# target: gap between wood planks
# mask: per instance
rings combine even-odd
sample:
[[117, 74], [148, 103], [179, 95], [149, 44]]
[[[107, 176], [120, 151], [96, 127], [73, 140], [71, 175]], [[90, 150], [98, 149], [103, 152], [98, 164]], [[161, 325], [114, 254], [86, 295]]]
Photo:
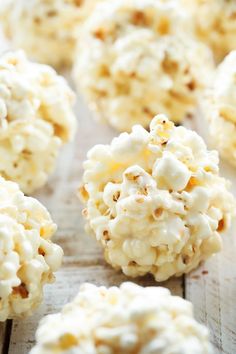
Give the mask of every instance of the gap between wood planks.
[[0, 326], [0, 337], [2, 337], [2, 341], [0, 344], [0, 348], [1, 354], [8, 354], [9, 352], [10, 339], [11, 335], [12, 327], [12, 320], [8, 320], [4, 323], [1, 323]]

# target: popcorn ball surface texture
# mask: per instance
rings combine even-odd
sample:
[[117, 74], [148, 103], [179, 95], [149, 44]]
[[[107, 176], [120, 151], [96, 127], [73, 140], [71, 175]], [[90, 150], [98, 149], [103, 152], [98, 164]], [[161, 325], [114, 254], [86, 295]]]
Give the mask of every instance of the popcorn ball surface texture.
[[89, 284], [83, 284], [77, 297], [63, 308], [61, 313], [47, 316], [41, 322], [36, 334], [37, 343], [35, 347], [30, 353], [35, 354], [71, 353], [82, 354], [151, 354], [155, 353], [162, 354], [190, 354], [213, 354], [212, 348], [208, 340], [208, 332], [206, 328], [195, 321], [193, 317], [192, 306], [188, 301], [176, 296], [171, 296], [169, 290], [159, 287], [151, 287], [143, 288], [132, 283], [123, 283], [120, 288], [114, 287], [109, 288], [99, 287]]
[[90, 12], [92, 8], [99, 0], [16, 0], [3, 0], [0, 5], [0, 17], [5, 33], [16, 48], [23, 48], [31, 58], [43, 63], [46, 63], [57, 67], [70, 65], [73, 59], [75, 46], [77, 35], [77, 31], [86, 17]]
[[0, 57], [0, 174], [7, 179], [17, 182], [25, 193], [30, 193], [45, 184], [49, 174], [53, 171], [59, 150], [62, 145], [72, 139], [74, 135], [76, 127], [76, 119], [72, 110], [72, 106], [74, 99], [74, 94], [66, 83], [65, 79], [57, 75], [53, 69], [47, 66], [28, 61], [23, 52], [11, 52]]
[[219, 66], [216, 73], [214, 83], [213, 85], [207, 94], [203, 104], [203, 111], [209, 122], [209, 126], [210, 138], [213, 145], [228, 162], [236, 166], [236, 92], [236, 51], [232, 51]]
[[235, 212], [235, 203], [232, 195], [228, 190], [228, 183], [218, 175], [218, 155], [216, 151], [208, 151], [201, 137], [195, 132], [182, 127], [177, 127], [164, 116], [159, 114], [150, 124], [150, 133], [140, 126], [134, 126], [131, 134], [125, 133], [112, 140], [111, 145], [96, 145], [88, 153], [84, 166], [83, 185], [79, 188], [80, 196], [86, 204], [83, 214], [87, 220], [87, 230], [93, 234], [103, 247], [106, 260], [114, 267], [123, 271], [128, 276], [141, 276], [147, 273], [152, 273], [157, 281], [162, 281], [174, 275], [179, 276], [190, 271], [198, 266], [199, 262], [206, 259], [221, 249], [221, 232], [228, 227], [232, 212]]
[[175, 121], [182, 121], [187, 115], [192, 114], [196, 106], [199, 93], [207, 84], [212, 71], [212, 55], [204, 45], [192, 40], [189, 34], [190, 26], [179, 1], [173, 0], [164, 1], [160, 0], [115, 0], [98, 4], [85, 23], [78, 45], [74, 68], [74, 78], [79, 90], [83, 93], [91, 107], [99, 119], [107, 122], [120, 131], [130, 131], [133, 125], [137, 123], [147, 127], [155, 114], [160, 113], [168, 114]]
[[56, 225], [52, 221], [50, 216], [46, 209], [35, 199], [30, 197], [26, 197], [19, 189], [16, 183], [10, 182], [0, 178], [0, 322], [10, 318], [31, 315], [34, 309], [39, 305], [42, 300], [43, 294], [43, 284], [52, 282], [55, 279], [53, 273], [59, 268], [62, 258], [62, 249], [50, 240], [56, 229]]
[[236, 4], [235, 0], [209, 0], [205, 1], [201, 0], [183, 0], [186, 8], [189, 8], [192, 13], [195, 24], [196, 33], [199, 39], [203, 41], [212, 48], [217, 61], [221, 61], [231, 50], [236, 49]]

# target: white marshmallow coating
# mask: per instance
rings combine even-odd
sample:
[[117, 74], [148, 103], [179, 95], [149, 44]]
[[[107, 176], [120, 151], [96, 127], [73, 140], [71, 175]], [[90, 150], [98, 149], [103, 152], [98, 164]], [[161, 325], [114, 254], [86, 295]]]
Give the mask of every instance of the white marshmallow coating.
[[34, 63], [28, 61], [23, 52], [9, 52], [0, 57], [0, 175], [7, 179], [17, 182], [25, 193], [31, 193], [36, 189], [44, 185], [48, 179], [48, 175], [52, 173], [60, 147], [73, 138], [76, 128], [76, 118], [73, 113], [72, 106], [74, 99], [74, 95], [63, 77], [58, 76], [54, 70], [48, 66]]
[[177, 296], [171, 296], [169, 290], [161, 287], [143, 287], [130, 283], [124, 283], [119, 287], [97, 287], [91, 284], [83, 284], [76, 298], [64, 307], [60, 313], [47, 316], [42, 320], [36, 333], [37, 344], [29, 354], [73, 354], [174, 354], [213, 354], [212, 347], [209, 341], [207, 329], [195, 321], [193, 317], [192, 305], [187, 301]]
[[92, 13], [85, 22], [78, 44], [77, 54], [75, 58], [74, 73], [74, 78], [78, 88], [83, 94], [99, 119], [107, 122], [120, 131], [130, 131], [134, 124], [140, 124], [147, 128], [153, 116], [158, 113], [165, 113], [175, 121], [180, 122], [187, 116], [193, 114], [200, 93], [209, 81], [213, 68], [211, 52], [204, 45], [190, 38], [191, 31], [188, 19], [180, 5], [180, 0], [114, 0], [98, 4]]
[[34, 310], [42, 301], [44, 284], [52, 282], [55, 279], [53, 273], [58, 269], [61, 263], [63, 253], [62, 249], [51, 241], [52, 236], [56, 230], [56, 226], [53, 222], [46, 208], [35, 199], [30, 197], [26, 197], [19, 189], [16, 183], [6, 181], [0, 177], [0, 321], [5, 321], [6, 319], [31, 315]]
[[87, 230], [92, 232], [103, 248], [107, 262], [117, 269], [121, 269], [126, 275], [134, 277], [148, 273], [152, 273], [157, 281], [163, 281], [174, 275], [179, 276], [190, 271], [199, 265], [201, 261], [206, 259], [221, 249], [221, 232], [228, 228], [232, 213], [235, 213], [235, 204], [232, 194], [228, 191], [229, 183], [218, 175], [218, 155], [216, 151], [208, 151], [201, 137], [195, 132], [182, 127], [177, 127], [164, 116], [160, 115], [152, 120], [150, 127], [150, 133], [140, 126], [134, 126], [131, 133], [123, 133], [112, 141], [110, 145], [96, 145], [88, 153], [84, 166], [83, 184], [80, 189], [80, 196], [87, 206], [83, 213], [87, 221]]

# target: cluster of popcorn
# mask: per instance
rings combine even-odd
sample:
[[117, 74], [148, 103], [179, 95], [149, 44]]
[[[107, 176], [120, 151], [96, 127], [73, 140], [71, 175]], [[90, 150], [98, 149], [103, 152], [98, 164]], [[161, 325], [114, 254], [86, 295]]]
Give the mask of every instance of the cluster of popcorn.
[[39, 305], [42, 300], [43, 290], [43, 284], [53, 282], [54, 278], [53, 273], [59, 268], [62, 258], [62, 249], [50, 240], [56, 229], [56, 225], [52, 221], [48, 212], [36, 199], [24, 196], [15, 183], [0, 178], [0, 322], [10, 318], [19, 317], [29, 315]]
[[12, 42], [16, 48], [23, 48], [31, 58], [38, 60], [40, 62], [49, 64], [58, 67], [70, 65], [73, 60], [75, 45], [77, 38], [77, 32], [79, 27], [90, 12], [93, 7], [99, 0], [49, 0], [3, 0], [0, 5], [0, 17], [6, 35]]
[[5, 53], [0, 59], [0, 174], [7, 179], [17, 182], [25, 193], [30, 193], [45, 184], [49, 174], [53, 171], [60, 146], [73, 138], [76, 128], [76, 118], [71, 107], [74, 101], [74, 95], [63, 77], [58, 76], [54, 70], [48, 66], [29, 62], [22, 51]]
[[130, 354], [151, 354], [155, 353], [162, 354], [171, 354], [175, 353], [188, 354], [213, 354], [212, 348], [209, 342], [207, 329], [194, 320], [191, 303], [177, 296], [171, 296], [169, 290], [161, 287], [149, 287], [143, 288], [132, 283], [124, 283], [119, 287], [97, 287], [91, 284], [83, 284], [77, 297], [63, 308], [61, 313], [50, 315], [43, 319], [36, 333], [37, 344], [30, 353], [37, 354], [69, 353], [84, 354], [119, 354], [123, 353]]
[[186, 9], [188, 8], [192, 12], [193, 22], [195, 22], [195, 30], [197, 37], [211, 47], [215, 55], [216, 61], [221, 61], [227, 53], [228, 54], [231, 50], [236, 49], [236, 4], [235, 0], [209, 0], [205, 1], [201, 0], [182, 0]]
[[221, 249], [221, 232], [227, 229], [234, 207], [233, 197], [228, 190], [228, 185], [224, 178], [218, 176], [218, 155], [216, 151], [208, 151], [201, 137], [194, 132], [182, 127], [177, 127], [164, 116], [159, 114], [151, 123], [149, 132], [140, 126], [134, 126], [130, 134], [124, 133], [112, 140], [111, 145], [96, 145], [88, 153], [84, 168], [83, 184], [80, 189], [80, 195], [86, 206], [83, 212], [87, 220], [87, 229], [91, 231], [103, 247], [106, 260], [114, 267], [123, 271], [126, 275], [135, 277], [148, 273], [152, 273], [157, 281], [162, 281], [174, 275], [179, 276], [192, 270], [202, 261]]
[[209, 122], [209, 129], [211, 141], [223, 157], [229, 162], [234, 165], [236, 165], [236, 95], [236, 51], [232, 51], [219, 66], [216, 73], [214, 83], [208, 93], [203, 105], [203, 111]]
[[193, 113], [201, 90], [206, 87], [212, 72], [212, 57], [210, 51], [205, 46], [192, 39], [186, 30], [188, 19], [178, 1], [174, 0], [165, 1], [161, 0], [115, 0], [97, 5], [95, 9], [85, 23], [79, 43], [73, 72], [75, 81], [99, 119], [107, 122], [120, 131], [130, 131], [133, 125], [137, 123], [147, 127], [155, 114], [164, 113], [170, 116], [177, 122], [181, 121], [188, 115]]

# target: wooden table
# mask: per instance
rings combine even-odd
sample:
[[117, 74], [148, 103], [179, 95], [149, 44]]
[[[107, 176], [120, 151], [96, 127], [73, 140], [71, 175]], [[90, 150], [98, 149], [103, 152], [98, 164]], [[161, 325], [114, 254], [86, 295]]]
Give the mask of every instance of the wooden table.
[[[76, 190], [82, 175], [82, 163], [86, 156], [86, 152], [96, 143], [108, 143], [117, 133], [107, 126], [94, 122], [85, 105], [80, 101], [77, 105], [76, 111], [79, 119], [79, 127], [77, 136], [74, 143], [65, 147], [59, 158], [57, 170], [48, 183], [36, 196], [49, 210], [58, 226], [58, 232], [53, 240], [63, 247], [65, 254], [63, 266], [57, 274], [57, 279], [54, 284], [45, 286], [45, 301], [36, 312], [33, 317], [23, 320], [8, 321], [0, 326], [0, 353], [5, 354], [26, 354], [34, 344], [35, 331], [39, 321], [45, 314], [52, 313], [60, 310], [63, 305], [72, 299], [78, 291], [80, 284], [84, 282], [92, 282], [99, 285], [117, 285], [129, 278], [114, 270], [104, 262], [101, 250], [95, 240], [85, 234], [84, 227], [84, 221], [81, 215], [82, 206], [76, 195]], [[211, 340], [214, 344], [216, 354], [236, 354], [236, 311], [235, 307], [236, 291], [236, 275], [235, 264], [236, 252], [234, 232], [234, 226], [224, 238], [224, 248], [222, 252], [211, 259], [205, 264], [187, 276], [167, 281], [163, 285], [169, 288], [172, 292], [192, 301], [195, 307], [195, 315], [198, 320], [207, 325], [211, 333]], [[226, 165], [222, 165], [222, 173], [232, 180], [235, 194], [236, 196], [236, 171]], [[144, 285], [158, 285], [151, 276], [134, 280], [138, 283]], [[204, 125], [198, 119], [188, 123], [192, 128], [197, 130]]]

